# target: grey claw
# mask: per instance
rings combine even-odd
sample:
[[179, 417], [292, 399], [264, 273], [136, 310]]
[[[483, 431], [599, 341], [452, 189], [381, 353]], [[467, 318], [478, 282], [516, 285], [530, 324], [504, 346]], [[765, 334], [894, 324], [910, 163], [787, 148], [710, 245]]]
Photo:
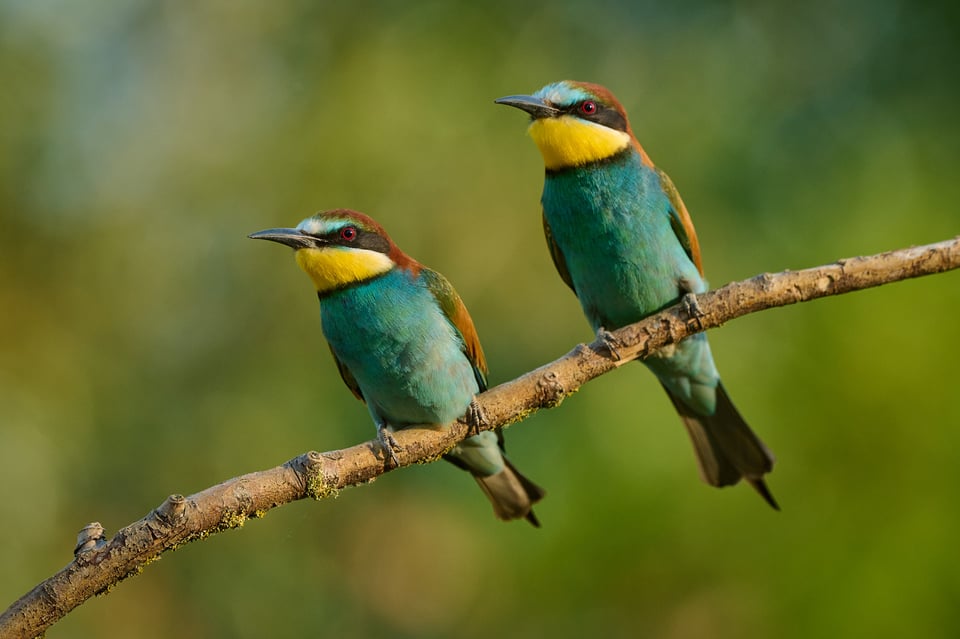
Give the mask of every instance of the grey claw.
[[700, 307], [696, 295], [693, 293], [686, 293], [681, 300], [685, 311], [689, 318], [697, 324], [698, 328], [702, 330], [704, 326], [702, 320], [706, 315]]
[[378, 426], [378, 430], [377, 434], [379, 442], [383, 451], [388, 454], [396, 466], [401, 465], [395, 451], [403, 450], [386, 426]]
[[468, 432], [469, 436], [475, 436], [480, 434], [481, 427], [488, 425], [489, 421], [485, 412], [477, 400], [473, 398], [467, 410], [465, 417], [468, 427]]
[[610, 332], [601, 326], [597, 332], [597, 337], [608, 351], [612, 359], [618, 361], [622, 359], [618, 348], [624, 344]]

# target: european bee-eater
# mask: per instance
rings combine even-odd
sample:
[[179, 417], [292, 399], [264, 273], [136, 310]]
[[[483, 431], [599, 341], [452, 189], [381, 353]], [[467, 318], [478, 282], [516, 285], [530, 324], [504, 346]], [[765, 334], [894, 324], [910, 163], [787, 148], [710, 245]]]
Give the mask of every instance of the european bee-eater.
[[[553, 261], [562, 279], [575, 293], [589, 322], [601, 338], [608, 338], [607, 331], [631, 324], [688, 296], [706, 291], [698, 240], [690, 217], [671, 179], [653, 164], [632, 132], [625, 110], [608, 89], [592, 83], [562, 81], [545, 86], [533, 95], [513, 95], [495, 101], [524, 111], [531, 116], [529, 131], [545, 162], [545, 182], [542, 196], [543, 226]], [[773, 508], [778, 508], [762, 477], [772, 470], [774, 457], [737, 412], [721, 382], [705, 335], [701, 333], [662, 349], [644, 361], [666, 389], [692, 440], [703, 479], [712, 486], [726, 486], [745, 478]]]
[[[390, 431], [417, 425], [445, 426], [465, 415], [482, 420], [474, 396], [486, 389], [487, 366], [474, 324], [458, 294], [442, 275], [427, 268], [401, 251], [377, 222], [362, 213], [341, 209], [319, 213], [302, 221], [296, 228], [274, 228], [251, 234], [251, 238], [275, 241], [293, 248], [298, 265], [311, 277], [320, 301], [322, 331], [327, 340], [342, 379], [357, 398], [365, 402], [374, 421], [382, 448], [396, 461], [397, 444]], [[492, 503], [496, 517], [505, 520], [524, 518], [539, 527], [531, 507], [544, 496], [543, 490], [520, 474], [504, 456], [502, 432], [484, 431], [461, 442], [444, 458], [471, 473]]]

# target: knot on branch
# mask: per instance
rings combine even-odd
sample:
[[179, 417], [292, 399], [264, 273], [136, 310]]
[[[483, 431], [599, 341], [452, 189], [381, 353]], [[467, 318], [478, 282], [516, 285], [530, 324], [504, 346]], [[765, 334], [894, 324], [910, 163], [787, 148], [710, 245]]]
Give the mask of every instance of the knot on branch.
[[[766, 272], [752, 278], [749, 281], [756, 283], [762, 291], [767, 292], [772, 288], [776, 279], [774, 274]], [[788, 273], [789, 269], [783, 272]]]
[[105, 545], [106, 541], [104, 528], [100, 522], [91, 522], [80, 530], [77, 537], [77, 543], [74, 550], [74, 555], [77, 560], [80, 560], [82, 556], [91, 551], [100, 548]]
[[814, 287], [817, 292], [827, 294], [833, 287], [836, 279], [834, 275], [828, 272], [826, 272], [814, 281]]
[[553, 371], [549, 371], [541, 376], [536, 385], [537, 400], [540, 405], [546, 407], [554, 407], [559, 405], [565, 397], [565, 390], [560, 381], [559, 375]]
[[186, 506], [187, 502], [185, 497], [181, 494], [171, 494], [155, 511], [156, 518], [162, 523], [172, 527], [181, 523], [185, 517]]

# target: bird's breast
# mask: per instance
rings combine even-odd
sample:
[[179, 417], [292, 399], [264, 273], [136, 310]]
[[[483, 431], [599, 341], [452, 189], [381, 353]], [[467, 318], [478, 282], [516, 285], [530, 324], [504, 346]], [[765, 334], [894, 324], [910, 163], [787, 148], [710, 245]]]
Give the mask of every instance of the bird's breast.
[[320, 303], [323, 331], [334, 351], [355, 377], [367, 402], [375, 406], [395, 427], [410, 424], [446, 424], [463, 415], [472, 398], [479, 390], [471, 364], [464, 353], [460, 336], [442, 313], [428, 289], [417, 285], [408, 273], [399, 269], [384, 277], [332, 294]]
[[652, 171], [647, 170], [637, 153], [627, 152], [609, 162], [548, 175], [542, 201], [545, 217], [554, 240], [562, 255], [584, 311], [595, 330], [601, 326], [612, 329], [634, 322], [676, 300], [680, 294], [679, 280], [687, 278], [700, 282], [695, 267], [686, 256], [670, 224], [669, 202]]

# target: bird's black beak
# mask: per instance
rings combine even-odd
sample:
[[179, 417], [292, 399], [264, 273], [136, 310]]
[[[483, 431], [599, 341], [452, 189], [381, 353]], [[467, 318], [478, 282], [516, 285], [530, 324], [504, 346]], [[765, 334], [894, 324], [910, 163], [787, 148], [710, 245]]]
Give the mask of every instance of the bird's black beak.
[[560, 110], [541, 99], [533, 96], [525, 95], [514, 95], [500, 98], [495, 100], [495, 103], [514, 107], [522, 110], [530, 114], [533, 119], [539, 119], [557, 116], [562, 112]]
[[291, 247], [295, 249], [312, 248], [317, 248], [320, 242], [318, 238], [305, 234], [298, 230], [293, 228], [272, 228], [250, 234], [248, 237], [252, 239], [258, 239], [274, 241]]

